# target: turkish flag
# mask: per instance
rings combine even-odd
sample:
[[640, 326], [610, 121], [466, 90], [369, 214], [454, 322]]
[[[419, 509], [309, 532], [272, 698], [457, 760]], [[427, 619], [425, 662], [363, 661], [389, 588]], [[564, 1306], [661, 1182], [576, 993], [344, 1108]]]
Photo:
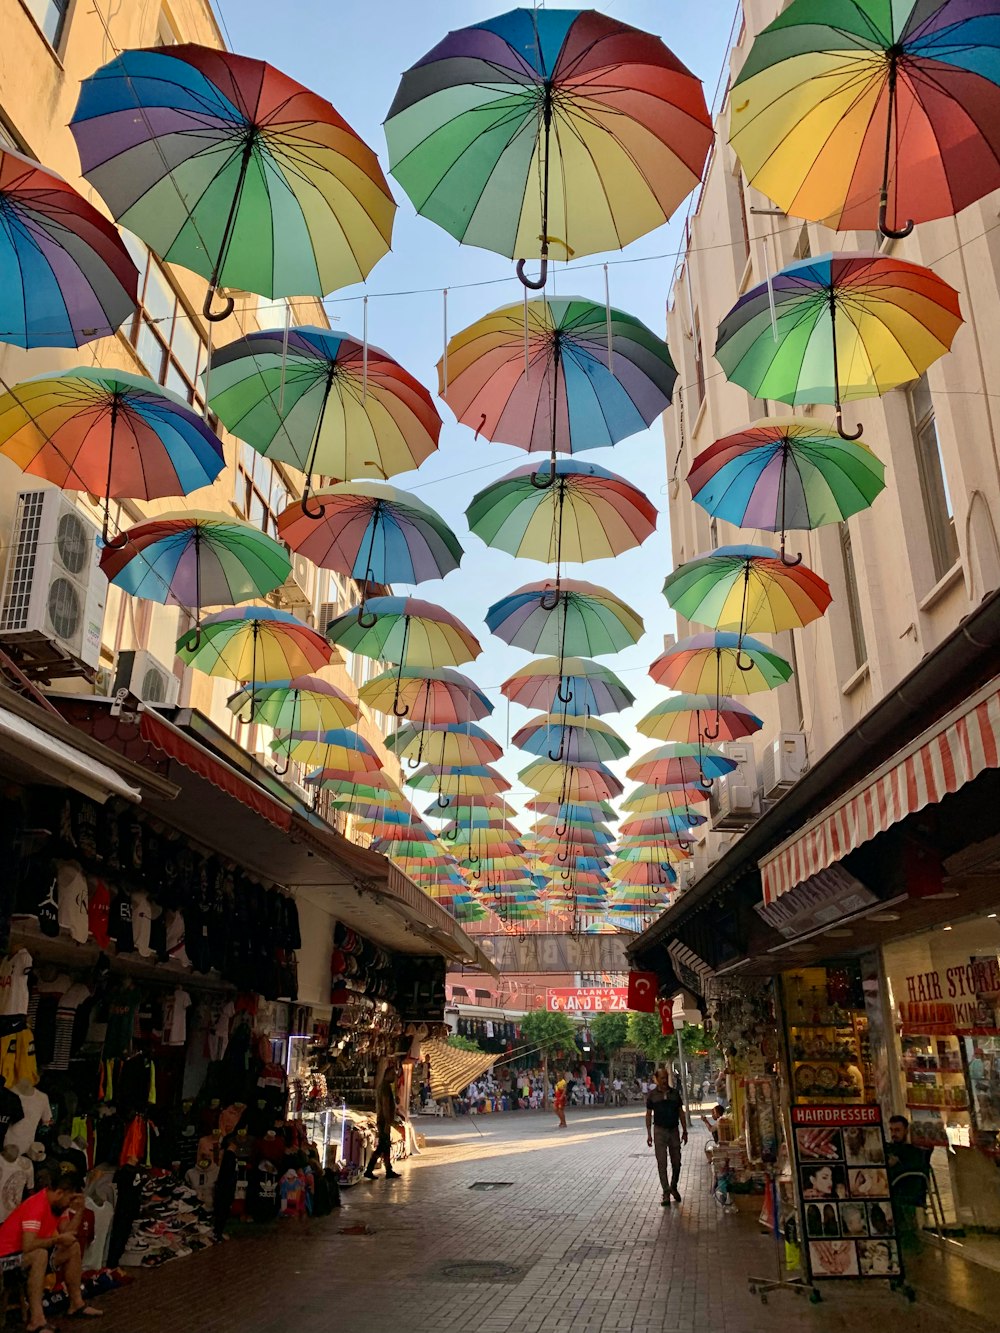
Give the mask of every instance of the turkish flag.
[[673, 1011], [673, 998], [660, 997], [656, 1001], [656, 1007], [659, 1014], [661, 1026], [661, 1035], [667, 1036], [674, 1034]]
[[630, 971], [628, 979], [627, 1008], [634, 1011], [651, 1013], [655, 1011], [655, 1003], [659, 982], [657, 974], [652, 972], [640, 972]]

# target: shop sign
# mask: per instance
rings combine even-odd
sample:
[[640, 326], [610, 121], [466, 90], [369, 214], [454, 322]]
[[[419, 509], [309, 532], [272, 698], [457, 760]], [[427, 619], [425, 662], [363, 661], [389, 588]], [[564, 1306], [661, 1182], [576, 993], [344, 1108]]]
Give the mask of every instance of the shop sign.
[[899, 1000], [899, 1013], [902, 1026], [908, 1032], [990, 1035], [1000, 1032], [1000, 1022], [994, 1006], [986, 997], [1000, 994], [1000, 965], [994, 956], [980, 959], [972, 959], [941, 970], [918, 972], [905, 976]]
[[880, 1106], [874, 1105], [810, 1105], [790, 1107], [805, 1254], [811, 1279], [862, 1278], [899, 1279], [903, 1273], [892, 1203]]
[[546, 1009], [551, 1012], [582, 1013], [592, 1014], [610, 1012], [627, 1012], [627, 989], [623, 987], [608, 988], [604, 987], [577, 987], [575, 988], [547, 988], [546, 993]]

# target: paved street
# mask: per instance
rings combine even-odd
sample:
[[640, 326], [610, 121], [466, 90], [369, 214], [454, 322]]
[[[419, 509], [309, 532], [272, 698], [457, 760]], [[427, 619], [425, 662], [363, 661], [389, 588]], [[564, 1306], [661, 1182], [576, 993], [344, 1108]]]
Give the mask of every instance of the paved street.
[[[814, 1306], [788, 1293], [774, 1293], [765, 1309], [747, 1293], [746, 1274], [773, 1272], [773, 1251], [747, 1214], [723, 1216], [708, 1191], [700, 1127], [686, 1153], [679, 1208], [662, 1209], [652, 1153], [646, 1148], [638, 1109], [572, 1112], [568, 1131], [556, 1131], [549, 1115], [531, 1114], [420, 1122], [429, 1144], [420, 1158], [402, 1165], [403, 1180], [367, 1182], [345, 1192], [341, 1214], [314, 1222], [281, 1224], [141, 1275], [133, 1287], [104, 1298], [104, 1333], [216, 1333], [238, 1328], [256, 1333], [391, 1333], [670, 1333], [756, 1333], [773, 1320], [786, 1333], [869, 1333], [877, 1324], [922, 1333], [988, 1326], [949, 1318], [948, 1310], [921, 1297], [913, 1306], [881, 1284], [870, 1283], [861, 1290], [826, 1286], [824, 1303]], [[507, 1189], [471, 1190], [475, 1182], [511, 1182]], [[373, 1235], [341, 1235], [341, 1228], [367, 1224]], [[496, 1266], [469, 1271], [465, 1263]]]

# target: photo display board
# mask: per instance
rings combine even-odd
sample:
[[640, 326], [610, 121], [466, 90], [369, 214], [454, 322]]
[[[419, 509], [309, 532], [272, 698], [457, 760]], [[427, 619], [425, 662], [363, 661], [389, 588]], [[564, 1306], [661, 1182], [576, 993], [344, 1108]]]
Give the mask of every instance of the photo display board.
[[898, 1279], [903, 1275], [890, 1192], [880, 1107], [876, 1105], [791, 1106], [797, 1184], [801, 1203], [802, 1234], [811, 1279], [858, 1278]]

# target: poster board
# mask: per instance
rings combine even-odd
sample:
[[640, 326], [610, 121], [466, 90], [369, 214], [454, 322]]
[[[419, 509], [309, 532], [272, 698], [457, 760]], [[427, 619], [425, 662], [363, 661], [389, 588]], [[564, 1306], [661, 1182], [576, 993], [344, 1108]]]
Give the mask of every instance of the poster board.
[[902, 1276], [902, 1264], [890, 1192], [880, 1106], [863, 1104], [791, 1106], [796, 1181], [801, 1207], [803, 1247], [811, 1280], [879, 1278], [898, 1282]]

